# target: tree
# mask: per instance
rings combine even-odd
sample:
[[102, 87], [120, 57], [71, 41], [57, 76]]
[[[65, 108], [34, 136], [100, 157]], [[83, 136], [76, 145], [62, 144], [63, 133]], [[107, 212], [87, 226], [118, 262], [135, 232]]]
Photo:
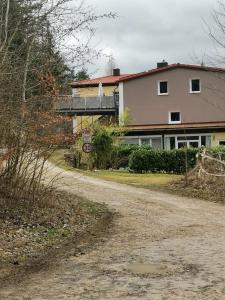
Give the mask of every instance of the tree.
[[90, 77], [88, 73], [87, 69], [83, 68], [81, 70], [77, 72], [74, 79], [78, 81], [83, 80], [90, 79]]
[[224, 65], [225, 61], [225, 56], [224, 52], [225, 48], [225, 5], [224, 1], [217, 1], [217, 5], [218, 7], [212, 11], [213, 27], [211, 24], [210, 26], [208, 22], [205, 22], [206, 27], [210, 37], [215, 43], [217, 49], [215, 54], [212, 60], [213, 64], [219, 64], [219, 66]]
[[[68, 139], [59, 127], [59, 123], [65, 123], [68, 119], [56, 115], [54, 111], [54, 104], [61, 90], [71, 75], [71, 70], [76, 66], [83, 65], [84, 61], [90, 60], [95, 53], [91, 48], [89, 43], [94, 31], [92, 25], [99, 19], [113, 16], [112, 14], [96, 15], [92, 7], [85, 6], [84, 1], [58, 0], [2, 0], [0, 4], [0, 149], [4, 149], [4, 153], [0, 155], [0, 191], [7, 197], [14, 197], [26, 199], [36, 199], [45, 194], [41, 188], [42, 177], [45, 162], [52, 148], [56, 145]], [[87, 43], [82, 43], [79, 37], [81, 32], [85, 32], [87, 36]], [[71, 45], [71, 40], [75, 41]]]

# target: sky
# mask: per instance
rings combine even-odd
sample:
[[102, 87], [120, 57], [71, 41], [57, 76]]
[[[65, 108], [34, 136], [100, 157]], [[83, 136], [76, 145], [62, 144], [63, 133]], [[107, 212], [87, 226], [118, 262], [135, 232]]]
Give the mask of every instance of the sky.
[[[96, 30], [95, 43], [98, 49], [100, 49], [107, 55], [112, 54], [116, 62], [116, 67], [120, 68], [122, 73], [133, 73], [145, 71], [156, 67], [156, 63], [164, 59], [169, 63], [178, 63], [199, 64], [203, 61], [206, 64], [210, 64], [208, 56], [212, 54], [214, 50], [214, 45], [212, 41], [209, 37], [208, 30], [205, 22], [210, 26], [214, 26], [211, 14], [213, 10], [217, 8], [217, 0], [88, 0], [87, 2], [96, 7], [96, 11], [100, 13], [109, 12], [114, 12], [118, 15], [114, 20], [107, 19], [100, 21], [96, 24]], [[95, 65], [89, 66], [89, 71], [95, 76], [105, 75], [106, 69], [106, 65], [108, 58], [103, 57], [95, 61]]]

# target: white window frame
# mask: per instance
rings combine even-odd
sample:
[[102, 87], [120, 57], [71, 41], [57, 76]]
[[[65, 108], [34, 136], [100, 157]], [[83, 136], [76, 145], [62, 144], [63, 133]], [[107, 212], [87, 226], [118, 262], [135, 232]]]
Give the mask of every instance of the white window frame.
[[[168, 80], [158, 80], [157, 83], [158, 96], [164, 96], [169, 95], [169, 87]], [[163, 82], [167, 82], [167, 93], [160, 93], [160, 83], [162, 83]]]
[[[178, 143], [184, 141], [182, 142], [187, 142], [187, 143], [189, 147], [190, 142], [197, 142], [199, 143], [199, 147], [201, 147], [201, 137], [204, 136], [210, 136], [212, 140], [212, 134], [210, 133], [201, 133], [199, 134], [191, 133], [189, 134], [175, 134], [165, 135], [164, 138], [164, 145], [165, 143], [165, 139], [167, 138], [174, 137], [175, 139], [175, 149], [178, 149]], [[195, 140], [188, 140], [186, 141], [185, 137], [189, 137], [187, 136], [194, 136], [198, 137], [198, 141], [197, 139]], [[178, 140], [178, 137], [184, 137], [184, 139], [185, 140]]]
[[[168, 114], [168, 123], [171, 124], [181, 124], [182, 117], [181, 116], [181, 112], [179, 111], [169, 111]], [[171, 113], [179, 113], [180, 115], [180, 121], [172, 121], [171, 118]]]
[[[201, 82], [200, 78], [190, 78], [189, 81], [189, 93], [192, 94], [197, 94], [201, 93], [201, 88], [202, 90], [201, 86]], [[192, 91], [192, 81], [195, 80], [199, 80], [199, 86], [200, 90], [198, 91]]]
[[160, 138], [161, 140], [161, 148], [163, 148], [163, 136], [161, 135], [147, 135], [143, 136], [131, 136], [127, 137], [129, 136], [126, 137], [126, 136], [120, 139], [124, 139], [125, 140], [126, 138], [133, 139], [138, 139], [139, 141], [139, 146], [141, 146], [142, 145], [141, 140], [144, 139], [149, 139], [150, 141], [149, 147], [150, 146], [151, 148], [152, 144], [152, 138]]

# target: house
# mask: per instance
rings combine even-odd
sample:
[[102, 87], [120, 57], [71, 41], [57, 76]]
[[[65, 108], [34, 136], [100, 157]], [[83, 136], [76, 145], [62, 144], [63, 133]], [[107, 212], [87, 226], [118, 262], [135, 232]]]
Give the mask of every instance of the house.
[[129, 144], [148, 144], [155, 148], [160, 148], [171, 149], [184, 147], [185, 145], [195, 147], [225, 145], [225, 69], [194, 65], [176, 64], [169, 65], [165, 62], [157, 64], [157, 68], [146, 72], [130, 75], [119, 80], [119, 114], [123, 115], [125, 108], [128, 108], [133, 122], [128, 127], [128, 132], [123, 142]]
[[74, 131], [81, 129], [88, 126], [88, 124], [92, 123], [99, 119], [109, 122], [113, 117], [116, 122], [118, 115], [119, 93], [119, 87], [118, 82], [123, 78], [128, 76], [130, 74], [120, 74], [120, 69], [113, 69], [113, 74], [109, 76], [100, 77], [92, 79], [83, 80], [71, 82], [73, 102], [74, 100], [72, 113], [74, 116], [73, 120], [74, 126], [73, 124]]
[[132, 121], [127, 128], [127, 134], [123, 139], [123, 143], [130, 144], [146, 144], [150, 145], [154, 148], [163, 148], [167, 149], [180, 148], [186, 146], [193, 147], [225, 145], [225, 69], [220, 68], [208, 67], [201, 65], [171, 64], [171, 65], [164, 61], [157, 64], [157, 68], [144, 72], [135, 74], [121, 75], [119, 69], [114, 70], [114, 75], [88, 80], [84, 80], [72, 83], [73, 94], [70, 103], [60, 105], [60, 112], [72, 115], [74, 120], [74, 128], [78, 126], [78, 117], [82, 124], [82, 118], [100, 118], [100, 116], [114, 116], [116, 120], [121, 120], [127, 107]]

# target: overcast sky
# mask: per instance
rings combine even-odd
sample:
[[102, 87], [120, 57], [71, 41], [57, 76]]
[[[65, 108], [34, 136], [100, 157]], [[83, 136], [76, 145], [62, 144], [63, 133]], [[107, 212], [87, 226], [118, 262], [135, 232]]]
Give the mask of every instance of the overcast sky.
[[[157, 62], [164, 59], [170, 63], [201, 63], [202, 59], [206, 64], [208, 61], [207, 56], [212, 52], [213, 46], [212, 42], [208, 36], [206, 28], [204, 30], [204, 20], [212, 24], [211, 14], [213, 9], [217, 7], [217, 0], [85, 0], [96, 8], [98, 12], [107, 12], [111, 11], [117, 13], [118, 17], [114, 20], [105, 20], [98, 23], [95, 41], [102, 50], [107, 54], [112, 53], [115, 58], [117, 67], [120, 67], [122, 73], [131, 73], [144, 71], [155, 67]], [[104, 75], [106, 60], [102, 58], [96, 64], [88, 69], [91, 71], [98, 69], [95, 75]]]

